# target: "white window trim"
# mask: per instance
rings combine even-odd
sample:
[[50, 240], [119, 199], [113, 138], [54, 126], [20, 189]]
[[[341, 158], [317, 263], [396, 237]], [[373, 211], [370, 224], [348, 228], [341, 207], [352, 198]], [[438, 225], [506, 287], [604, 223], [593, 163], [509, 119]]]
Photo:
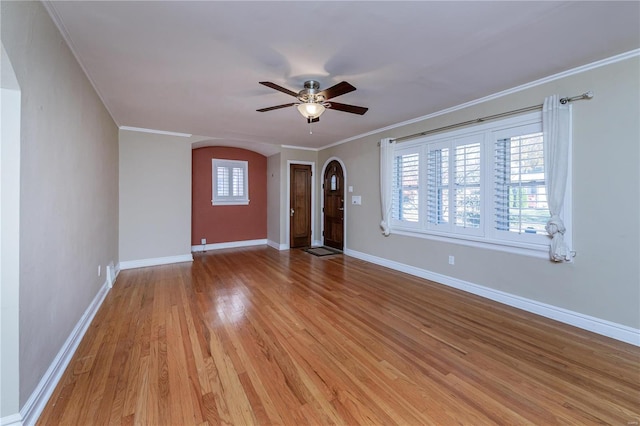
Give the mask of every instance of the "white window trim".
[[[493, 182], [491, 175], [493, 163], [493, 140], [494, 134], [503, 132], [510, 128], [542, 123], [542, 112], [534, 112], [514, 117], [511, 117], [466, 128], [438, 134], [397, 144], [395, 148], [396, 152], [408, 151], [413, 148], [420, 149], [425, 156], [421, 156], [421, 161], [425, 158], [429, 144], [442, 143], [456, 139], [477, 135], [484, 134], [484, 140], [481, 147], [482, 153], [481, 177], [482, 185], [482, 197], [481, 218], [483, 232], [479, 235], [474, 235], [444, 231], [439, 227], [430, 227], [428, 223], [426, 201], [425, 196], [421, 194], [421, 209], [419, 215], [420, 228], [392, 219], [391, 224], [392, 233], [400, 235], [427, 239], [518, 254], [547, 259], [551, 238], [543, 243], [527, 241], [517, 241], [510, 239], [496, 239], [496, 232], [492, 230], [492, 210], [493, 196], [486, 196], [487, 182]], [[564, 239], [572, 246], [571, 224], [572, 216], [572, 133], [570, 139], [569, 174], [563, 211], [561, 216], [568, 229]], [[425, 188], [424, 192], [426, 196], [426, 180], [421, 180], [421, 186]], [[453, 178], [451, 169], [449, 179]], [[421, 178], [423, 173], [421, 167]]]
[[[248, 182], [249, 178], [248, 173], [248, 161], [238, 160], [219, 159], [213, 158], [212, 161], [212, 199], [211, 201], [213, 206], [245, 205], [249, 205], [249, 189]], [[243, 196], [220, 196], [216, 194], [217, 184], [217, 176], [216, 169], [219, 167], [225, 167], [229, 169], [240, 168], [243, 170]], [[232, 180], [230, 180], [230, 185], [232, 185]]]

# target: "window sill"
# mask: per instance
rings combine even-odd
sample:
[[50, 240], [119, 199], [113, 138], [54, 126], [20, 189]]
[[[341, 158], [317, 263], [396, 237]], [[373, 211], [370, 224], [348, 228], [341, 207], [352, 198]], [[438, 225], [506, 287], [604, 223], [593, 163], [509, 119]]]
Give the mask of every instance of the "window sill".
[[492, 240], [470, 236], [458, 235], [454, 236], [450, 235], [442, 235], [433, 233], [429, 233], [392, 227], [391, 234], [420, 238], [472, 247], [492, 250], [544, 259], [549, 259], [549, 245], [511, 242], [512, 241]]
[[251, 200], [247, 200], [243, 201], [219, 201], [213, 202], [212, 200], [212, 206], [234, 206], [245, 205], [249, 205], [250, 201]]

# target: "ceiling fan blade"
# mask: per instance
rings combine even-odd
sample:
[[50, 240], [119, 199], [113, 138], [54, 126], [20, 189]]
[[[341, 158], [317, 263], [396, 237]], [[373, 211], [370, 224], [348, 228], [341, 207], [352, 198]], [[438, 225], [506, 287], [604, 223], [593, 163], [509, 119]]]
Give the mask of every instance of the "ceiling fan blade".
[[265, 112], [278, 109], [289, 107], [294, 105], [297, 103], [288, 103], [290, 104], [285, 104], [269, 107], [256, 110], [256, 111], [261, 112]]
[[333, 102], [329, 102], [329, 106], [327, 108], [355, 114], [364, 115], [368, 110], [368, 108], [357, 106], [339, 103]]
[[258, 83], [268, 87], [295, 97], [297, 97], [298, 93], [292, 91], [276, 84], [271, 82], [260, 82]]
[[346, 81], [343, 81], [331, 87], [320, 92], [319, 95], [324, 96], [325, 100], [327, 100], [350, 92], [356, 90], [356, 88]]

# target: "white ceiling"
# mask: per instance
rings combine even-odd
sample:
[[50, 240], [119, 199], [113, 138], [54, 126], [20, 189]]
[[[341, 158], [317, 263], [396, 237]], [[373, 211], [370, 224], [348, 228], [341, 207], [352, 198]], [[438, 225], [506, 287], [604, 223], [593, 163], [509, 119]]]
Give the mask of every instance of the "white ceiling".
[[[118, 125], [202, 135], [223, 144], [258, 148], [271, 144], [318, 148], [364, 133], [445, 109], [538, 79], [640, 47], [640, 2], [540, 2], [335, 2], [315, 1], [275, 2], [107, 1], [56, 2], [45, 3]], [[309, 134], [309, 126], [294, 107], [261, 113], [257, 109], [296, 101], [293, 97], [258, 84], [268, 80], [296, 92], [309, 77], [320, 81], [322, 90], [345, 79], [358, 89], [333, 100], [370, 108], [364, 116], [328, 110]]]

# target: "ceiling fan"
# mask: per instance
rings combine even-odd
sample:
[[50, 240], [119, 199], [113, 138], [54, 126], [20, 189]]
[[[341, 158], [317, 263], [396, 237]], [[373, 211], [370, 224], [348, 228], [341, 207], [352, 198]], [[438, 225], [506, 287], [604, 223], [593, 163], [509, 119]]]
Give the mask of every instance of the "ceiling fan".
[[366, 113], [368, 108], [334, 102], [326, 102], [330, 99], [357, 90], [354, 86], [347, 82], [343, 81], [327, 89], [320, 91], [320, 85], [318, 81], [313, 80], [309, 80], [304, 82], [304, 88], [297, 93], [271, 82], [258, 82], [261, 84], [289, 95], [297, 98], [299, 102], [296, 102], [258, 109], [257, 112], [265, 112], [288, 107], [296, 105], [300, 113], [306, 118], [308, 123], [318, 122], [320, 116], [326, 109], [330, 109], [362, 115]]

